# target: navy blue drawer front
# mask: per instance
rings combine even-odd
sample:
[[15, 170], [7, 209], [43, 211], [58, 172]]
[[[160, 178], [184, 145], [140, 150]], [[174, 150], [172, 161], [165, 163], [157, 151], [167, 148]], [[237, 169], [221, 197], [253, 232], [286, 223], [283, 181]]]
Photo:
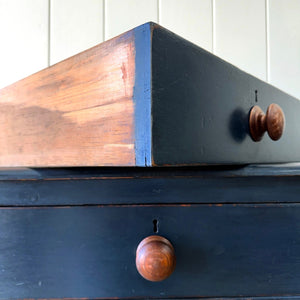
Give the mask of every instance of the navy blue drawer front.
[[[45, 299], [78, 298], [98, 299], [117, 298], [138, 299], [231, 298], [300, 299], [300, 204], [298, 200], [300, 190], [300, 171], [298, 166], [250, 166], [239, 167], [148, 169], [125, 168], [111, 169], [77, 169], [1, 170], [0, 178], [0, 299], [41, 298]], [[150, 282], [141, 277], [135, 266], [135, 254], [138, 245], [146, 236], [159, 235], [168, 239], [174, 245], [177, 263], [174, 273], [163, 282]], [[158, 222], [158, 233], [154, 229], [153, 220]]]
[[[300, 204], [272, 205], [200, 205], [182, 206], [172, 205], [158, 206], [106, 206], [84, 207], [20, 208], [1, 208], [0, 213], [0, 263], [1, 267], [0, 298], [84, 298], [187, 297], [255, 296], [264, 295], [300, 295]], [[138, 274], [135, 265], [135, 253], [138, 243], [145, 237], [153, 234], [153, 218], [158, 220], [159, 234], [169, 239], [175, 248], [177, 263], [174, 273], [164, 281], [156, 283], [147, 281]]]

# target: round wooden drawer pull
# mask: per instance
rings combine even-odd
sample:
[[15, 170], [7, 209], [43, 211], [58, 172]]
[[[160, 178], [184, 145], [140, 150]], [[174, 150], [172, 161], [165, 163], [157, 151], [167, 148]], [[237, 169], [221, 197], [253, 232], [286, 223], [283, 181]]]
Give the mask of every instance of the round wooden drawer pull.
[[136, 255], [136, 265], [137, 269], [141, 276], [150, 281], [161, 281], [165, 279], [171, 275], [175, 268], [176, 261], [175, 256], [175, 252], [173, 247], [171, 243], [165, 238], [161, 236], [157, 236], [153, 235], [145, 238], [140, 243], [137, 248]]
[[255, 106], [251, 109], [249, 119], [249, 124], [250, 134], [253, 140], [257, 142], [261, 140], [266, 130], [271, 139], [275, 141], [279, 139], [282, 135], [284, 130], [285, 120], [284, 114], [282, 110], [279, 105], [275, 104], [270, 104], [265, 115], [259, 106]]

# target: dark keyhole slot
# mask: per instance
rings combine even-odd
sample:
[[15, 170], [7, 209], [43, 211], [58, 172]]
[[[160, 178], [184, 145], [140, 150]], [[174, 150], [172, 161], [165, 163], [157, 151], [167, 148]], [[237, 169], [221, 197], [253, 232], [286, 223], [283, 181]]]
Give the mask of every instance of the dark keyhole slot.
[[154, 233], [158, 233], [158, 220], [154, 219], [153, 222], [153, 229]]
[[255, 90], [255, 102], [258, 102], [257, 96], [258, 92], [259, 91]]

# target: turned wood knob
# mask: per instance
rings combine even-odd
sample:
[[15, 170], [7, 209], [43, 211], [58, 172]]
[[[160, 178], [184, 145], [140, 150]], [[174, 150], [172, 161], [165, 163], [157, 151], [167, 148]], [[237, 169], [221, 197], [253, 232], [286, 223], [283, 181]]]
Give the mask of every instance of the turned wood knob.
[[145, 238], [140, 243], [137, 248], [136, 253], [136, 265], [137, 269], [141, 276], [150, 281], [161, 281], [165, 279], [171, 275], [174, 270], [176, 262], [174, 249], [172, 245], [165, 237], [153, 235]]
[[275, 104], [270, 104], [265, 115], [259, 106], [255, 106], [251, 109], [249, 119], [249, 124], [250, 134], [253, 140], [257, 142], [261, 140], [266, 130], [271, 139], [275, 141], [279, 139], [282, 135], [284, 130], [285, 120], [284, 114], [282, 110], [279, 105]]

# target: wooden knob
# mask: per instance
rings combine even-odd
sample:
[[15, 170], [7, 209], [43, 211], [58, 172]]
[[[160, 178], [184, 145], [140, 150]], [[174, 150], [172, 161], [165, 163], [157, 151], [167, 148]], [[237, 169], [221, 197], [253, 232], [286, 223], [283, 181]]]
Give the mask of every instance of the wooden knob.
[[249, 124], [250, 134], [253, 140], [257, 142], [261, 140], [266, 130], [271, 139], [275, 141], [279, 139], [282, 135], [284, 130], [285, 120], [284, 114], [282, 110], [279, 105], [275, 104], [270, 104], [265, 115], [259, 106], [255, 106], [251, 109], [249, 119]]
[[137, 269], [141, 276], [150, 281], [161, 281], [165, 279], [171, 275], [175, 268], [176, 261], [174, 248], [170, 242], [166, 238], [159, 236], [154, 235], [144, 238], [140, 243], [137, 248], [136, 253], [136, 265]]

